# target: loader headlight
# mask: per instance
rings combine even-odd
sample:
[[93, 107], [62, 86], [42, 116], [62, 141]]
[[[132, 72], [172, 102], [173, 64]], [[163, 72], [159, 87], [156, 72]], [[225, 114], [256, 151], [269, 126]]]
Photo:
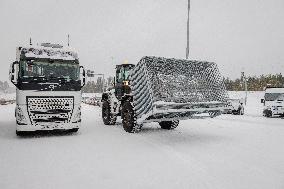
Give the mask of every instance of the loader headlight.
[[129, 85], [129, 81], [123, 81], [124, 85], [128, 86]]

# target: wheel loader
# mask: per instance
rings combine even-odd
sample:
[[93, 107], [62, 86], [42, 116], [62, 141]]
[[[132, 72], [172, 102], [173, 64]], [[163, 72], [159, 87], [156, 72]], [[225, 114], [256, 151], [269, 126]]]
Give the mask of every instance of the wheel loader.
[[228, 106], [228, 95], [224, 85], [223, 78], [220, 74], [217, 65], [212, 62], [186, 60], [170, 58], [148, 56], [144, 56], [137, 65], [131, 64], [122, 64], [116, 66], [116, 75], [114, 81], [114, 87], [107, 90], [102, 96], [102, 118], [105, 125], [115, 125], [117, 116], [121, 116], [123, 127], [126, 132], [134, 133], [140, 131], [144, 123], [151, 122], [158, 122], [162, 129], [172, 130], [178, 126], [180, 120], [191, 119], [213, 118], [221, 114]]

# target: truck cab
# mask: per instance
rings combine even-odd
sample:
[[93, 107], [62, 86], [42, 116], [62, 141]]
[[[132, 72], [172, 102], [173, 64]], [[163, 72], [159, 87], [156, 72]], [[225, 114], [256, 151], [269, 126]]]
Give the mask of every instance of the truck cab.
[[11, 64], [10, 73], [9, 73], [11, 82], [16, 86], [16, 107], [15, 111], [16, 123], [16, 133], [19, 135], [32, 131], [47, 130], [67, 130], [76, 131], [79, 129], [81, 121], [81, 89], [85, 83], [85, 72], [83, 67], [79, 63], [79, 59], [77, 53], [73, 50], [65, 48], [61, 45], [46, 43], [37, 46], [17, 47], [16, 52], [16, 61]]
[[266, 88], [265, 91], [264, 97], [265, 98], [261, 99], [261, 104], [262, 102], [264, 106], [263, 111], [263, 116], [268, 117], [280, 116], [284, 116], [284, 88]]

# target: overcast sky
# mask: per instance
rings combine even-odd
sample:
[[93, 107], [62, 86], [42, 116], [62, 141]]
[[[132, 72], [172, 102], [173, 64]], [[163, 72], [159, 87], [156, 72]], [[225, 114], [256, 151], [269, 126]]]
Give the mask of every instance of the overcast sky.
[[[15, 52], [16, 46], [28, 45], [30, 36], [34, 43], [49, 42], [67, 44], [67, 33], [71, 35], [71, 44], [79, 53], [81, 64], [88, 69], [93, 69], [97, 73], [113, 74], [115, 65], [127, 60], [131, 63], [137, 63], [142, 56], [149, 55], [180, 58], [185, 58], [186, 36], [187, 0], [102, 0], [46, 0], [42, 1], [38, 0], [0, 0], [0, 55], [1, 59], [0, 80], [8, 80], [9, 64], [15, 60]], [[224, 76], [234, 78], [239, 77], [241, 71], [245, 71], [248, 75], [256, 75], [272, 73], [284, 73], [284, 0], [191, 0], [190, 27], [190, 59], [213, 61], [218, 64], [221, 72]]]

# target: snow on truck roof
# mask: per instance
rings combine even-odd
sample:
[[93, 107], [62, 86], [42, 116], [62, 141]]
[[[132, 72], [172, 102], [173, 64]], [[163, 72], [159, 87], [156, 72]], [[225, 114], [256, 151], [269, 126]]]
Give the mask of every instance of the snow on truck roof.
[[18, 47], [17, 50], [20, 51], [20, 54], [24, 54], [25, 57], [38, 58], [61, 59], [64, 60], [73, 60], [78, 59], [78, 54], [73, 49], [67, 48], [63, 48], [63, 46], [58, 44], [42, 43], [41, 45], [24, 47]]
[[284, 88], [266, 88], [265, 93], [284, 93]]

